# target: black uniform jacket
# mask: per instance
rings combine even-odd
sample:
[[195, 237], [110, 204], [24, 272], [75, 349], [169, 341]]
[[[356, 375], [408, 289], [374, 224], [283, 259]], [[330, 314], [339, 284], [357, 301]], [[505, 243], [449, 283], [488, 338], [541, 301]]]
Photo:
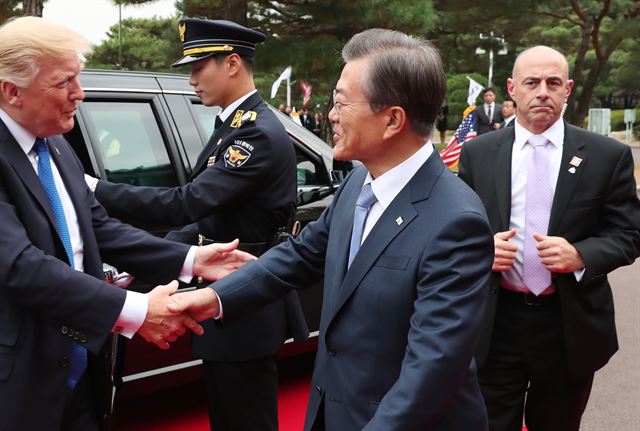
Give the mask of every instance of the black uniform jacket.
[[[291, 205], [295, 204], [297, 183], [295, 151], [288, 134], [258, 93], [254, 93], [215, 131], [196, 162], [190, 182], [182, 187], [169, 188], [132, 186], [99, 181], [95, 194], [111, 215], [128, 220], [141, 220], [150, 225], [186, 225], [182, 229], [169, 234], [168, 238], [194, 244], [199, 232], [216, 241], [230, 241], [238, 237], [242, 243], [270, 242], [278, 227], [286, 225]], [[278, 350], [288, 333], [298, 334], [298, 338], [306, 338], [307, 331], [297, 298], [292, 302], [290, 297], [286, 308], [283, 300], [267, 306], [251, 319], [228, 325], [210, 321], [204, 322], [206, 335], [193, 338], [194, 355], [209, 360], [246, 360], [274, 353]]]

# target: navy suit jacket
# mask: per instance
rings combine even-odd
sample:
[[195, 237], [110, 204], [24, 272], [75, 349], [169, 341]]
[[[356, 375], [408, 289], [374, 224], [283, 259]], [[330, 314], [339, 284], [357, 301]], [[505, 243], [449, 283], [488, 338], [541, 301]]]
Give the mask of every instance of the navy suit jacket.
[[485, 285], [493, 259], [493, 242], [482, 204], [474, 193], [445, 168], [437, 153], [433, 153], [380, 217], [347, 270], [347, 264], [355, 204], [367, 172], [362, 166], [353, 171], [319, 219], [306, 227], [296, 239], [271, 250], [261, 258], [213, 285], [224, 307], [224, 319], [234, 319], [292, 290], [310, 286], [324, 274], [324, 293], [317, 355], [305, 426], [310, 431], [323, 402], [326, 430], [483, 430], [487, 428], [485, 407], [477, 385], [475, 364], [472, 358], [487, 297]]
[[[595, 134], [565, 123], [565, 134], [561, 163], [550, 216], [548, 235], [563, 237], [576, 248], [583, 257], [586, 269], [581, 282], [577, 282], [573, 273], [552, 273], [562, 308], [562, 324], [569, 372], [576, 377], [589, 376], [604, 365], [618, 348], [612, 292], [607, 277], [608, 273], [621, 266], [631, 264], [640, 253], [640, 202], [637, 197], [633, 172], [634, 166], [630, 148], [612, 139]], [[473, 188], [484, 202], [494, 233], [509, 230], [511, 202], [511, 160], [515, 131], [515, 127], [508, 127], [487, 135], [476, 138], [462, 147], [458, 175]], [[501, 273], [493, 273], [489, 284], [490, 298], [487, 313], [483, 320], [483, 330], [477, 356], [478, 363], [482, 366], [488, 353], [499, 291]], [[579, 158], [579, 166], [574, 166]]]
[[159, 239], [108, 217], [84, 182], [82, 165], [66, 141], [60, 136], [49, 138], [50, 153], [59, 170], [76, 211], [84, 250], [84, 273], [70, 269], [63, 245], [57, 233], [52, 212], [44, 190], [32, 165], [5, 125], [0, 121], [0, 377], [0, 431], [59, 429], [66, 397], [69, 360], [73, 340], [80, 343], [89, 351], [89, 372], [94, 379], [96, 410], [102, 416], [106, 403], [104, 398], [107, 370], [103, 347], [125, 301], [126, 292], [103, 281], [102, 258], [154, 284], [169, 282], [179, 274], [188, 250], [187, 246]]
[[480, 104], [476, 109], [477, 115], [477, 136], [496, 130], [492, 127], [494, 123], [501, 123], [504, 119], [501, 112], [502, 106], [498, 103], [494, 103], [494, 109], [492, 113], [492, 119], [490, 120], [487, 116], [485, 109], [484, 104]]

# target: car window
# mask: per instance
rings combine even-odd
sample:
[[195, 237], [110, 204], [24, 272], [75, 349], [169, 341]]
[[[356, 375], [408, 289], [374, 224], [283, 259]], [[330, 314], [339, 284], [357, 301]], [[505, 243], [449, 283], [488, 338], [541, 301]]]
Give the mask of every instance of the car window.
[[84, 105], [90, 117], [93, 130], [99, 141], [108, 181], [137, 185], [156, 186], [178, 186], [170, 161], [164, 140], [150, 104], [137, 102], [97, 102], [85, 101]]
[[211, 136], [213, 132], [215, 120], [215, 116], [220, 112], [220, 107], [209, 107], [199, 103], [192, 103], [193, 108], [196, 114], [198, 122], [204, 133], [207, 138]]

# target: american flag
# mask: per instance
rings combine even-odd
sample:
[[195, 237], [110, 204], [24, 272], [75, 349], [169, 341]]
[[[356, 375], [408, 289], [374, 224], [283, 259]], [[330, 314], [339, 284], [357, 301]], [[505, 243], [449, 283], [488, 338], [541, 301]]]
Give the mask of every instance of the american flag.
[[310, 99], [312, 90], [312, 86], [308, 83], [304, 81], [301, 81], [300, 84], [301, 89], [303, 92], [303, 106], [306, 106]]
[[440, 155], [444, 163], [450, 168], [455, 168], [458, 162], [463, 143], [477, 136], [476, 127], [476, 115], [475, 106], [471, 111], [466, 114], [451, 140], [444, 149], [440, 150]]

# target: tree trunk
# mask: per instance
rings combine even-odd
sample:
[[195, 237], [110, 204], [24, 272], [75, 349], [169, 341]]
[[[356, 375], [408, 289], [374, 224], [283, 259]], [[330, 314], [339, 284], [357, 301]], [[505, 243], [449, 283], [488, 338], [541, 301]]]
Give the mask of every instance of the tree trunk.
[[244, 26], [247, 26], [247, 20], [248, 4], [247, 0], [227, 0], [222, 2], [218, 9], [220, 16], [215, 18], [223, 19], [235, 22]]
[[23, 0], [23, 16], [37, 16], [42, 17], [43, 6], [44, 0]]

